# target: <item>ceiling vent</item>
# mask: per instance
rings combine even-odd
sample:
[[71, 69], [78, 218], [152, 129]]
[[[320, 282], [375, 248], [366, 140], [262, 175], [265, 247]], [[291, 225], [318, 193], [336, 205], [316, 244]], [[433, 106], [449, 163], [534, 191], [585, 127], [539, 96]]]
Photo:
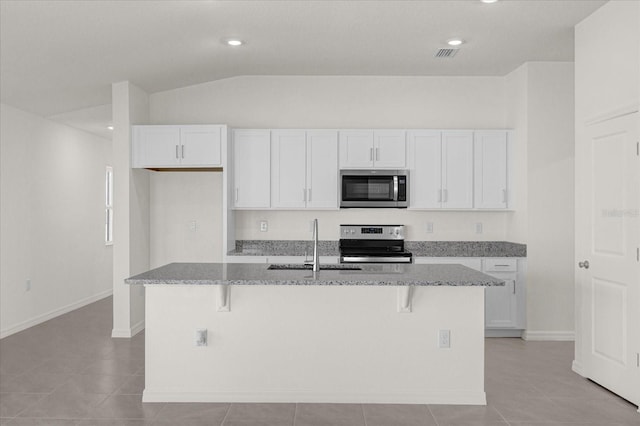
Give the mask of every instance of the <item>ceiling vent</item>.
[[449, 58], [454, 57], [459, 49], [455, 48], [439, 48], [435, 54], [434, 56], [437, 58]]

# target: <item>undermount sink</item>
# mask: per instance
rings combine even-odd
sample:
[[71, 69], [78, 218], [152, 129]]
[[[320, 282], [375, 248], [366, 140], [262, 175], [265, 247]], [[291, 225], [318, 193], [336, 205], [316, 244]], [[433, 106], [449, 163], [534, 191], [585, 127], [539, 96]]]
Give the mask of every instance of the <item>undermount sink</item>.
[[[267, 268], [270, 270], [312, 270], [312, 265], [298, 264], [272, 264]], [[334, 264], [325, 264], [320, 266], [320, 270], [361, 270], [362, 268], [358, 266], [354, 265]]]

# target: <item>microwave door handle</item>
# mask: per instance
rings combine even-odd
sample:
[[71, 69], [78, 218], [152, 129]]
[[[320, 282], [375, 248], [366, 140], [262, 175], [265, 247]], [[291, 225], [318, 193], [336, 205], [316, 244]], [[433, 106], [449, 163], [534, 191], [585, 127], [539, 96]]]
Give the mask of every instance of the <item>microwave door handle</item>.
[[393, 201], [398, 201], [399, 186], [398, 185], [398, 176], [393, 176], [393, 186], [394, 184], [393, 193]]

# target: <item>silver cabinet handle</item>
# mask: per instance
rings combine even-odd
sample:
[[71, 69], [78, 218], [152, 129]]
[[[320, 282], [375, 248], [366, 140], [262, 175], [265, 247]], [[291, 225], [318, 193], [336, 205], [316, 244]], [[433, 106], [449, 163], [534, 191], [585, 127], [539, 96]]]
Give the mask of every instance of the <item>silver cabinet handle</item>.
[[304, 187], [303, 189], [303, 201], [306, 202], [307, 200], [307, 191]]
[[502, 202], [505, 203], [507, 202], [507, 191], [508, 190], [504, 189], [502, 191]]
[[445, 189], [443, 191], [443, 202], [448, 202], [448, 191], [449, 190]]
[[442, 190], [440, 190], [442, 189], [438, 190], [438, 202], [442, 202]]
[[511, 281], [513, 282], [513, 294], [516, 294], [516, 282], [515, 280]]
[[238, 199], [239, 190], [237, 187], [235, 190], [235, 200], [237, 203]]
[[370, 161], [373, 161], [373, 148], [370, 148]]
[[376, 154], [375, 156], [375, 160], [378, 161], [379, 159], [379, 150], [378, 146], [375, 150]]
[[176, 145], [175, 148], [175, 156], [177, 160], [179, 157], [178, 153], [179, 147], [179, 145]]
[[588, 260], [583, 261], [578, 263], [579, 268], [589, 269], [589, 267], [590, 265]]
[[181, 147], [181, 158], [184, 159], [185, 155], [185, 147], [183, 144]]
[[308, 194], [307, 201], [310, 202], [312, 201], [311, 194], [311, 188], [308, 189]]

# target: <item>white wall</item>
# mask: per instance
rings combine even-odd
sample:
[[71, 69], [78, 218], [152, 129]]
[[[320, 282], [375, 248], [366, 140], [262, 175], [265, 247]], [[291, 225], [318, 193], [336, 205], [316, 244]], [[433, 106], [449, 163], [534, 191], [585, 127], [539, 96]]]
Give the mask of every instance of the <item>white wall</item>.
[[[505, 128], [504, 78], [498, 77], [339, 77], [297, 76], [277, 77], [253, 76], [232, 78], [154, 94], [150, 96], [151, 123], [158, 124], [220, 123], [243, 128]], [[408, 225], [408, 240], [504, 240], [506, 236], [505, 217], [508, 213], [483, 212], [473, 213], [412, 212], [397, 210], [351, 210], [335, 212], [236, 212], [236, 239], [310, 239], [308, 221], [316, 217], [321, 220], [320, 238], [338, 240], [338, 224], [355, 222], [376, 223], [402, 223]], [[194, 214], [202, 215], [209, 207], [204, 198], [199, 206], [193, 204]], [[257, 223], [261, 220], [269, 220], [269, 231], [261, 234]], [[168, 177], [162, 182], [153, 182], [162, 187], [153, 191], [161, 193], [172, 178]], [[475, 234], [475, 222], [483, 222], [483, 234]], [[426, 222], [434, 222], [434, 233], [426, 234]], [[183, 240], [189, 238], [188, 231], [183, 227], [183, 234], [175, 237]], [[216, 231], [215, 240], [221, 242], [221, 235]], [[198, 185], [207, 185], [202, 179]]]
[[509, 218], [508, 239], [527, 242], [527, 339], [572, 339], [574, 330], [573, 248], [574, 230], [573, 220], [574, 210], [574, 167], [573, 160], [574, 136], [572, 120], [574, 112], [573, 63], [563, 62], [529, 62], [507, 75], [508, 101], [507, 119], [509, 127], [515, 128], [518, 140], [515, 164], [518, 210]]
[[114, 223], [113, 304], [113, 324], [112, 337], [131, 337], [144, 328], [144, 287], [140, 286], [132, 287], [125, 283], [124, 279], [149, 269], [150, 252], [149, 211], [149, 171], [131, 168], [130, 131], [132, 125], [148, 122], [148, 95], [137, 87], [125, 81], [113, 84], [112, 89], [113, 114], [114, 202]]
[[[105, 167], [111, 163], [111, 142], [107, 140], [2, 104], [0, 108], [0, 140], [1, 144], [0, 167], [0, 230], [1, 234], [0, 265], [0, 336], [6, 336], [111, 294], [112, 272], [112, 247], [105, 245], [104, 237], [105, 203]], [[31, 291], [25, 291], [27, 279], [31, 279]]]
[[210, 262], [222, 260], [222, 252], [220, 232], [222, 211], [220, 207], [222, 203], [222, 173], [208, 172], [153, 172], [151, 176], [150, 211], [150, 267], [153, 268], [177, 261], [190, 262]]

